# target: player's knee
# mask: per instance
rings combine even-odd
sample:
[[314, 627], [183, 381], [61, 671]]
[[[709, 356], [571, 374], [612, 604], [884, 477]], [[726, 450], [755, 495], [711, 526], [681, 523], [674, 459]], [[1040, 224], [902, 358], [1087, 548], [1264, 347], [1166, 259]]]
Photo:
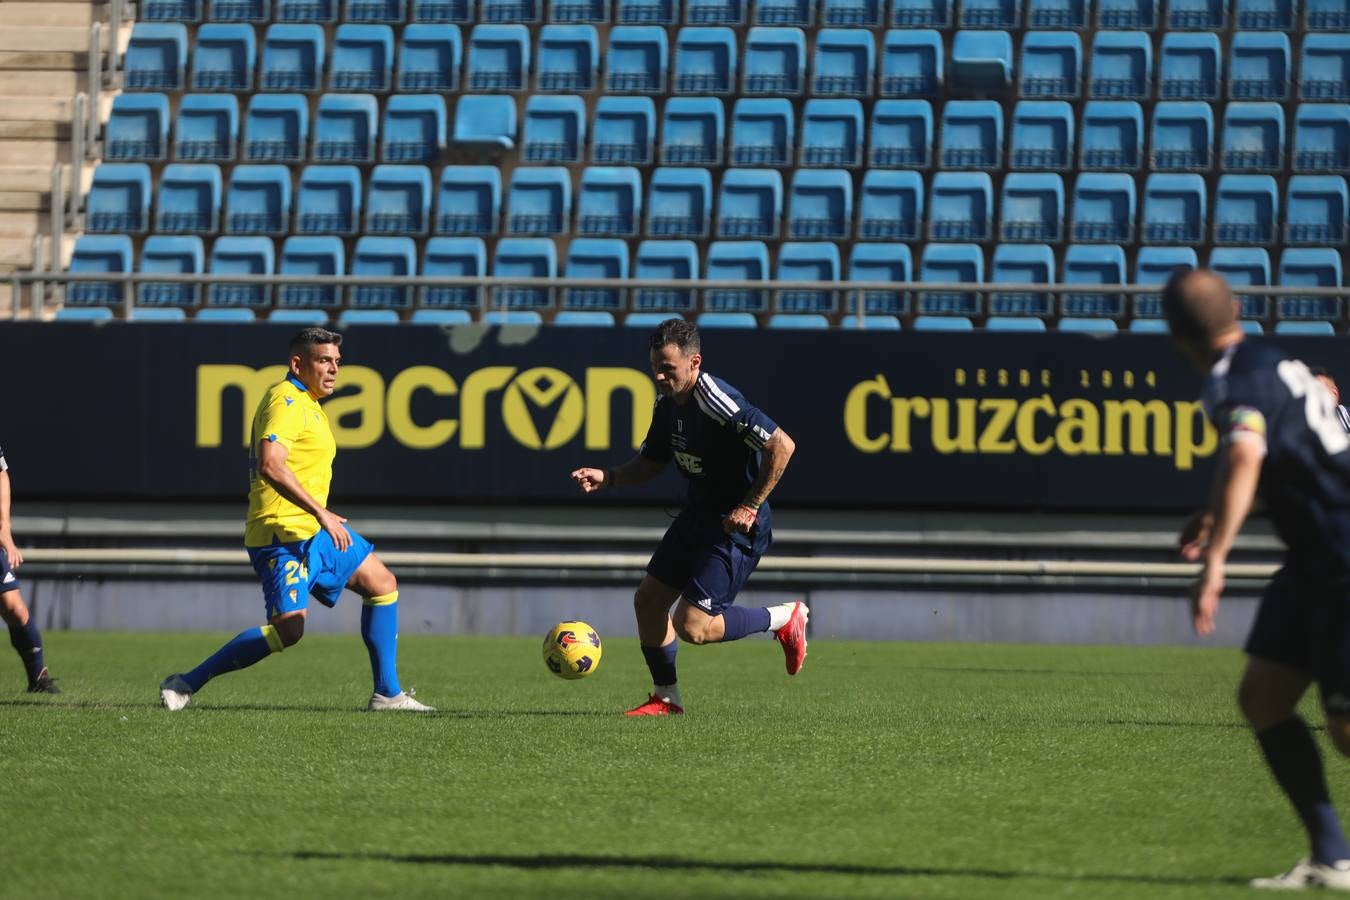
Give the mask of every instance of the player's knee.
[[672, 620], [676, 635], [683, 641], [693, 644], [705, 644], [709, 638], [707, 621], [701, 618], [697, 619], [687, 616], [675, 615]]
[[1280, 700], [1256, 680], [1251, 678], [1244, 678], [1239, 684], [1237, 692], [1237, 704], [1243, 716], [1250, 725], [1258, 731], [1280, 722], [1292, 715], [1295, 709]]
[[303, 638], [305, 620], [303, 616], [293, 616], [277, 620], [273, 624], [280, 639], [283, 647], [292, 647]]

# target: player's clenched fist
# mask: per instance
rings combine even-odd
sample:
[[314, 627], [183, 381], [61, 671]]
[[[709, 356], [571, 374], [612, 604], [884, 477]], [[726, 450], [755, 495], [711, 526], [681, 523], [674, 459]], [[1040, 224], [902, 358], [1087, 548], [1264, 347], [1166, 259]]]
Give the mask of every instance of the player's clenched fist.
[[597, 491], [609, 485], [609, 478], [607, 470], [594, 468], [579, 468], [571, 473], [571, 477], [584, 493], [589, 493]]

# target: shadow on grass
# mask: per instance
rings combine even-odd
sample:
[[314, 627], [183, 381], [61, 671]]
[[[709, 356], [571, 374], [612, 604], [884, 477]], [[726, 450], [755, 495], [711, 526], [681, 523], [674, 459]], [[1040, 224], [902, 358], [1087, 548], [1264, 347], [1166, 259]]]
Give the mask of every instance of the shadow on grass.
[[[29, 698], [0, 699], [0, 708], [38, 707], [87, 710], [141, 710], [162, 708], [158, 701], [130, 702], [33, 697]], [[432, 718], [475, 719], [577, 717], [611, 718], [617, 715], [615, 711], [583, 710], [442, 710], [421, 715]], [[191, 715], [237, 712], [339, 713], [365, 712], [365, 708], [353, 706], [237, 703], [208, 704], [193, 704], [186, 712]]]
[[684, 858], [605, 855], [420, 854], [338, 853], [315, 851], [298, 851], [285, 856], [296, 860], [319, 861], [385, 862], [403, 864], [457, 866], [496, 866], [528, 870], [579, 868], [707, 871], [740, 874], [770, 873], [897, 877], [956, 877], [1000, 880], [1039, 879], [1085, 883], [1115, 883], [1166, 886], [1246, 886], [1247, 879], [1234, 876], [1175, 876], [1125, 873], [1069, 873], [988, 869], [976, 867], [883, 866], [837, 863], [804, 863], [760, 861], [728, 862]]

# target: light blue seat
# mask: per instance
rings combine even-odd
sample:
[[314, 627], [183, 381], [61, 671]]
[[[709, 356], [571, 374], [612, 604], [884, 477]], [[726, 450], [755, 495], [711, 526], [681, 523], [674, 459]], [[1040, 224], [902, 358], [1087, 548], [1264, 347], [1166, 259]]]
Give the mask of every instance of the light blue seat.
[[708, 97], [677, 97], [666, 100], [662, 122], [661, 159], [665, 165], [719, 165], [722, 161], [722, 148], [725, 143], [726, 132], [724, 107], [721, 99]]
[[123, 60], [123, 83], [126, 90], [177, 91], [185, 87], [185, 72], [187, 61], [188, 36], [185, 26], [179, 23], [153, 23], [139, 22], [133, 26]]
[[535, 0], [480, 0], [480, 17], [482, 21], [492, 23], [533, 23], [539, 20], [539, 3]]
[[[1044, 244], [1013, 245], [1001, 243], [994, 251], [991, 269], [991, 281], [996, 284], [1053, 284], [1056, 279], [1056, 260], [1051, 248]], [[1054, 297], [1048, 292], [1001, 291], [990, 295], [988, 312], [991, 316], [1048, 317], [1054, 313]], [[994, 324], [986, 322], [986, 327], [995, 328]], [[1041, 321], [1037, 318], [1030, 321]]]
[[[146, 239], [142, 247], [138, 270], [142, 273], [190, 274], [199, 275], [205, 271], [205, 253], [202, 238], [195, 236], [152, 235]], [[142, 307], [171, 306], [197, 306], [201, 300], [200, 285], [184, 283], [142, 282], [137, 287], [137, 306]]]
[[678, 94], [731, 94], [736, 86], [737, 42], [733, 30], [725, 27], [684, 27], [679, 30], [676, 41], [674, 67], [674, 92]]
[[616, 22], [622, 25], [673, 25], [677, 23], [679, 7], [677, 0], [615, 0], [616, 6], [615, 12]]
[[784, 190], [781, 176], [778, 171], [767, 169], [727, 169], [723, 175], [718, 196], [716, 229], [719, 237], [757, 238], [777, 237], [784, 208]]
[[817, 170], [798, 170], [794, 173], [789, 190], [787, 232], [789, 237], [795, 239], [848, 239], [851, 235], [854, 215], [853, 180], [849, 173], [840, 169]]
[[1045, 169], [1064, 170], [1071, 167], [1074, 154], [1075, 120], [1072, 108], [1065, 101], [1019, 101], [1014, 109], [1010, 131], [1009, 166], [1014, 169]]
[[[565, 278], [586, 278], [627, 279], [629, 274], [629, 254], [626, 242], [616, 238], [580, 238], [570, 242], [564, 268]], [[613, 324], [613, 312], [623, 311], [626, 290], [599, 286], [568, 287], [563, 293], [561, 305], [564, 310], [584, 311], [589, 314], [600, 313], [609, 319], [608, 324]], [[555, 319], [555, 324], [563, 324]]]
[[[1343, 286], [1343, 265], [1340, 253], [1335, 249], [1327, 247], [1313, 248], [1293, 248], [1284, 250], [1281, 256], [1278, 273], [1278, 284], [1285, 287], [1334, 288]], [[1340, 320], [1345, 306], [1340, 296], [1296, 295], [1280, 296], [1277, 303], [1277, 315], [1279, 319], [1305, 319]]]
[[394, 41], [392, 29], [386, 25], [343, 24], [338, 27], [334, 39], [328, 77], [328, 89], [342, 91], [386, 91], [391, 87], [394, 56]]
[[822, 24], [828, 26], [860, 28], [875, 28], [883, 25], [884, 11], [884, 0], [822, 0], [821, 7]]
[[745, 24], [747, 0], [686, 0], [685, 9], [685, 23], [692, 25], [728, 25], [737, 26]]
[[[853, 282], [876, 283], [903, 283], [913, 281], [913, 265], [911, 251], [906, 244], [871, 244], [855, 243], [850, 251], [848, 281]], [[878, 315], [903, 316], [909, 314], [910, 296], [908, 292], [889, 289], [849, 289], [847, 312], [856, 315], [859, 294], [863, 302], [864, 316]]]
[[1011, 36], [1007, 31], [980, 31], [964, 30], [956, 32], [952, 45], [949, 77], [952, 85], [958, 89], [990, 94], [1002, 93], [1011, 88], [1013, 81], [1013, 50]]
[[774, 314], [769, 317], [768, 327], [776, 329], [809, 330], [828, 330], [830, 326], [829, 321], [824, 315], [816, 314]]
[[457, 309], [414, 309], [411, 314], [409, 320], [409, 324], [418, 324], [444, 326], [467, 324], [472, 323], [472, 316], [467, 310]]
[[1350, 173], [1350, 104], [1299, 104], [1295, 118], [1293, 141], [1294, 146], [1293, 167], [1296, 172], [1309, 173]]
[[749, 329], [759, 327], [753, 314], [746, 312], [703, 312], [696, 317], [696, 324], [702, 329]]
[[1004, 117], [1001, 105], [994, 101], [973, 101], [953, 100], [945, 104], [941, 120], [940, 134], [942, 167], [946, 169], [969, 168], [987, 170], [1001, 168], [1004, 128]]
[[790, 165], [795, 141], [794, 115], [791, 103], [786, 98], [739, 99], [733, 108], [730, 144], [730, 160], [733, 165], [746, 166]]
[[1189, 101], [1185, 102], [1164, 102], [1155, 104], [1151, 132], [1151, 168], [1156, 171], [1206, 171], [1211, 167], [1215, 133], [1212, 109], [1209, 103]]
[[274, 309], [267, 316], [268, 322], [281, 323], [293, 326], [324, 326], [328, 324], [329, 318], [328, 313], [320, 310], [300, 309]]
[[[1062, 283], [1066, 285], [1081, 285], [1100, 286], [1126, 283], [1126, 261], [1123, 249], [1117, 245], [1089, 245], [1075, 244], [1069, 246], [1064, 255]], [[1061, 312], [1063, 316], [1119, 318], [1125, 314], [1125, 295], [1118, 293], [1098, 290], [1089, 292], [1078, 292], [1061, 295]]]
[[1016, 172], [1004, 177], [1000, 211], [1000, 224], [999, 239], [1003, 241], [1056, 242], [1062, 240], [1066, 206], [1062, 178], [1056, 174]]
[[454, 92], [458, 89], [459, 73], [463, 52], [461, 32], [456, 24], [412, 24], [402, 30], [396, 73], [396, 88], [403, 92]]
[[336, 325], [340, 330], [355, 325], [398, 325], [400, 320], [397, 312], [389, 309], [345, 309], [339, 314]]
[[1275, 180], [1271, 175], [1224, 175], [1219, 180], [1214, 202], [1213, 240], [1215, 244], [1271, 244], [1277, 240], [1277, 224], [1279, 195]]
[[323, 162], [361, 163], [375, 161], [379, 113], [377, 99], [371, 94], [324, 94], [319, 101], [314, 122], [313, 159]]
[[1286, 100], [1290, 93], [1292, 53], [1287, 35], [1274, 32], [1240, 32], [1234, 36], [1229, 52], [1229, 96], [1236, 100]]
[[[665, 74], [668, 68], [669, 46], [664, 28], [651, 25], [621, 25], [610, 29], [606, 60], [606, 89], [608, 93], [627, 93], [660, 94], [665, 92]], [[627, 0], [618, 0], [621, 15]]]
[[870, 170], [863, 177], [859, 203], [858, 237], [865, 240], [914, 240], [920, 237], [920, 226], [924, 219], [925, 200], [922, 176], [916, 171], [898, 171]]
[[572, 210], [571, 180], [569, 172], [564, 167], [521, 167], [513, 171], [508, 189], [506, 233], [521, 235], [566, 234]]
[[1202, 176], [1194, 174], [1154, 174], [1149, 176], [1145, 184], [1141, 214], [1141, 243], [1166, 244], [1178, 243], [1194, 245], [1203, 242], [1208, 214], [1208, 193]]
[[1194, 30], [1217, 31], [1227, 28], [1227, 0], [1170, 0], [1166, 25], [1169, 30]]
[[1027, 29], [1065, 29], [1082, 30], [1088, 25], [1088, 0], [1027, 0]]
[[[488, 273], [486, 245], [481, 237], [433, 237], [426, 242], [421, 261], [420, 274], [426, 277], [440, 278], [483, 277]], [[482, 304], [479, 289], [473, 286], [437, 284], [419, 288], [419, 304], [430, 311], [452, 309], [456, 311], [479, 308]]]
[[1331, 322], [1323, 321], [1278, 321], [1274, 330], [1276, 334], [1303, 336], [1335, 336], [1335, 329]]
[[[498, 277], [517, 278], [538, 278], [557, 279], [556, 249], [552, 240], [545, 238], [504, 238], [498, 242], [493, 259], [493, 275]], [[536, 309], [551, 308], [554, 303], [554, 289], [550, 287], [536, 287], [507, 285], [493, 288], [493, 306], [502, 309]]]
[[[322, 73], [324, 69], [326, 41], [323, 28], [316, 24], [273, 24], [266, 29], [261, 53], [260, 86], [263, 91], [288, 91], [311, 92], [320, 90]], [[280, 5], [285, 0], [277, 0]]]
[[469, 89], [475, 91], [520, 91], [526, 87], [526, 77], [530, 64], [530, 37], [526, 26], [521, 24], [492, 25], [482, 24], [474, 27], [469, 36], [466, 75]]
[[295, 196], [295, 213], [294, 232], [301, 234], [355, 234], [359, 228], [362, 194], [362, 181], [360, 173], [354, 166], [314, 166], [305, 167], [301, 172]]
[[[705, 279], [711, 281], [764, 281], [769, 279], [769, 257], [765, 243], [758, 241], [715, 241], [709, 246], [705, 259]], [[721, 313], [733, 312], [750, 313], [766, 312], [769, 307], [768, 291], [749, 288], [708, 288], [703, 291], [704, 309], [710, 312]]]
[[1084, 173], [1077, 177], [1074, 188], [1072, 240], [1082, 242], [1133, 243], [1135, 226], [1136, 195], [1134, 180], [1129, 175], [1117, 173]]
[[862, 103], [855, 99], [813, 99], [807, 101], [803, 112], [799, 164], [803, 166], [856, 167], [861, 165], [864, 140], [864, 120]]
[[850, 97], [868, 97], [872, 95], [876, 69], [876, 50], [870, 31], [853, 28], [842, 29], [826, 28], [817, 33], [812, 66], [811, 93], [817, 96]]
[[1080, 132], [1080, 168], [1087, 170], [1135, 170], [1141, 166], [1143, 154], [1144, 119], [1140, 105], [1132, 101], [1091, 101], [1084, 107]]
[[85, 230], [90, 233], [142, 233], [150, 229], [151, 183], [149, 167], [142, 163], [102, 163], [95, 168], [91, 188], [86, 200], [85, 211]]
[[711, 218], [713, 189], [711, 176], [706, 168], [658, 168], [651, 173], [648, 185], [648, 199], [646, 205], [646, 233], [653, 237], [676, 238], [700, 238], [707, 235]]
[[556, 326], [569, 327], [612, 327], [616, 324], [614, 313], [596, 310], [564, 310], [557, 313], [551, 323]]
[[1166, 334], [1169, 330], [1166, 320], [1162, 319], [1134, 319], [1129, 324], [1128, 331], [1135, 333], [1147, 333]]
[[239, 116], [238, 101], [232, 95], [197, 95], [189, 94], [180, 99], [175, 131], [174, 150], [175, 159], [184, 162], [232, 162], [235, 158], [239, 135]]
[[345, 0], [344, 21], [353, 23], [398, 25], [403, 23], [406, 17], [406, 0]]
[[292, 203], [290, 169], [282, 164], [266, 165], [239, 165], [232, 171], [226, 195], [224, 232], [234, 234], [284, 235], [289, 231]]
[[141, 21], [152, 22], [173, 22], [196, 23], [202, 20], [202, 0], [145, 0], [138, 6], [138, 16]]
[[[779, 248], [775, 281], [838, 282], [841, 276], [841, 264], [838, 246], [833, 242], [786, 242]], [[838, 292], [804, 288], [778, 290], [774, 298], [774, 309], [781, 313], [832, 313], [838, 309]]]
[[396, 95], [387, 99], [381, 131], [381, 159], [386, 162], [432, 162], [438, 160], [444, 151], [447, 139], [446, 109], [443, 98], [432, 95]]
[[[1199, 266], [1198, 257], [1194, 249], [1189, 247], [1163, 247], [1151, 246], [1140, 248], [1136, 256], [1134, 282], [1139, 285], [1163, 285], [1177, 272], [1193, 270]], [[1133, 312], [1136, 317], [1162, 317], [1161, 295], [1149, 293], [1133, 295]]]
[[890, 23], [898, 29], [928, 29], [947, 28], [952, 25], [954, 0], [890, 0]]
[[1343, 101], [1350, 100], [1350, 33], [1333, 34], [1311, 34], [1304, 38], [1301, 53], [1299, 98], [1305, 100], [1326, 100]]
[[874, 103], [870, 124], [870, 138], [869, 165], [873, 167], [926, 169], [931, 166], [935, 131], [931, 103], [925, 100], [902, 100], [886, 99]]
[[[1282, 107], [1276, 103], [1252, 103], [1232, 102], [1225, 106], [1222, 135], [1221, 156], [1222, 168], [1231, 171], [1263, 171], [1278, 172], [1282, 170], [1285, 153], [1285, 117]], [[1346, 124], [1350, 127], [1350, 115]]]
[[1220, 43], [1217, 35], [1212, 33], [1169, 33], [1164, 35], [1159, 56], [1159, 95], [1162, 99], [1177, 100], [1217, 100], [1221, 95], [1222, 72]]
[[165, 234], [214, 234], [218, 229], [223, 190], [220, 168], [213, 164], [189, 164], [175, 163], [165, 167], [159, 178], [154, 231]]
[[80, 307], [62, 306], [55, 311], [55, 321], [78, 322], [96, 322], [111, 321], [115, 318], [112, 310], [106, 307]]
[[1158, 0], [1098, 0], [1097, 9], [1097, 21], [1100, 29], [1136, 29], [1151, 30], [1155, 28], [1158, 22]]
[[1309, 31], [1333, 31], [1342, 32], [1350, 30], [1350, 5], [1343, 0], [1306, 0], [1305, 28]]
[[[862, 328], [866, 330], [891, 331], [902, 331], [901, 323], [898, 317], [887, 315], [864, 315], [862, 319]], [[857, 317], [853, 316], [842, 322], [842, 327], [849, 328], [857, 328]]]
[[962, 332], [973, 330], [973, 323], [969, 317], [954, 315], [920, 315], [915, 318], [912, 325], [914, 330], [919, 331]]
[[137, 94], [127, 93], [114, 98], [104, 133], [104, 159], [110, 161], [158, 161], [167, 158], [169, 142], [169, 103], [166, 95], [157, 93]]
[[595, 104], [591, 161], [600, 164], [645, 164], [652, 161], [656, 119], [655, 105], [651, 98], [603, 96]]
[[375, 167], [367, 181], [364, 231], [369, 234], [392, 235], [423, 235], [428, 232], [431, 218], [432, 184], [430, 169], [420, 165], [381, 165]]
[[1069, 99], [1079, 97], [1082, 72], [1082, 41], [1076, 33], [1064, 31], [1030, 32], [1023, 39], [1019, 78], [1021, 97], [1033, 99]]
[[993, 194], [992, 182], [989, 175], [983, 172], [943, 172], [934, 175], [931, 184], [929, 202], [929, 239], [934, 240], [987, 240], [992, 238]]
[[480, 96], [466, 95], [459, 98], [453, 125], [452, 142], [456, 147], [502, 153], [514, 149], [517, 129], [517, 113], [514, 98], [507, 96]]
[[[1263, 248], [1237, 247], [1220, 247], [1210, 251], [1209, 267], [1224, 278], [1233, 287], [1263, 287], [1272, 284], [1270, 259], [1267, 251]], [[1238, 297], [1241, 304], [1243, 316], [1263, 320], [1269, 317], [1269, 296], [1241, 293]]]
[[1286, 182], [1285, 242], [1289, 244], [1312, 244], [1324, 246], [1332, 246], [1346, 241], [1347, 191], [1345, 179], [1339, 176], [1323, 176], [1295, 175]]
[[1014, 29], [1020, 28], [1020, 4], [1015, 0], [961, 0], [961, 7], [958, 25], [962, 28], [991, 28]]
[[1056, 329], [1063, 332], [1096, 333], [1113, 333], [1119, 330], [1117, 323], [1110, 318], [1082, 317], [1063, 317], [1057, 322]]
[[991, 331], [1014, 332], [1046, 332], [1045, 321], [1040, 318], [1021, 316], [990, 316], [984, 323], [985, 329]]
[[439, 24], [463, 24], [472, 22], [474, 18], [474, 3], [470, 0], [411, 0], [411, 20], [416, 23]]
[[336, 21], [338, 0], [276, 0], [275, 19], [279, 22], [311, 22], [328, 24]]
[[551, 22], [575, 24], [589, 23], [594, 24], [604, 24], [609, 22], [609, 0], [553, 0], [549, 5], [549, 18]]
[[245, 161], [256, 162], [301, 163], [307, 158], [310, 132], [309, 106], [305, 96], [293, 94], [256, 94], [249, 99], [244, 125], [242, 157]]
[[[339, 237], [330, 236], [293, 236], [286, 239], [282, 246], [279, 268], [280, 274], [308, 277], [319, 276], [343, 276], [347, 274], [345, 246]], [[343, 290], [340, 286], [294, 283], [278, 286], [278, 307], [336, 308], [342, 305]]]
[[[952, 244], [928, 243], [924, 248], [921, 258], [918, 281], [928, 284], [970, 284], [984, 281], [984, 258], [982, 250], [976, 244]], [[936, 291], [920, 291], [918, 298], [918, 313], [922, 316], [960, 316], [979, 315], [982, 307], [981, 297], [978, 293], [944, 289]]]
[[[634, 261], [634, 279], [639, 280], [690, 280], [696, 278], [699, 270], [698, 249], [692, 241], [682, 240], [673, 241], [647, 240], [639, 244]], [[659, 311], [655, 320], [641, 320], [642, 324], [658, 324], [663, 319], [669, 317], [668, 312], [691, 312], [695, 306], [694, 291], [685, 289], [668, 287], [638, 287], [633, 290], [633, 309], [642, 312]], [[631, 314], [624, 324], [637, 324]]]
[[1299, 0], [1234, 0], [1234, 23], [1236, 28], [1246, 30], [1292, 31], [1299, 19]]
[[758, 0], [752, 5], [754, 12], [753, 21], [756, 26], [786, 26], [809, 27], [815, 24], [815, 0]]
[[[944, 52], [942, 38], [938, 31], [927, 29], [894, 29], [886, 32], [882, 52], [880, 94], [884, 97], [927, 97], [939, 95], [944, 83]], [[931, 0], [914, 0], [927, 4]], [[933, 0], [945, 5], [946, 0]]]
[[672, 317], [670, 313], [652, 312], [634, 312], [625, 316], [623, 323], [624, 327], [653, 329]]
[[1126, 32], [1100, 31], [1094, 36], [1089, 70], [1090, 96], [1095, 99], [1140, 100], [1151, 99], [1152, 46], [1148, 33], [1134, 31]]
[[583, 171], [577, 201], [576, 224], [575, 233], [582, 236], [600, 237], [637, 236], [641, 219], [642, 184], [639, 172], [635, 167], [588, 167]]
[[435, 232], [446, 235], [491, 235], [497, 233], [502, 201], [502, 188], [499, 169], [494, 166], [445, 166], [441, 173], [435, 206]]
[[[210, 273], [220, 275], [272, 275], [275, 270], [275, 249], [271, 238], [255, 236], [228, 236], [217, 237], [212, 246], [209, 265]], [[209, 283], [206, 302], [208, 306], [260, 307], [270, 305], [272, 294], [271, 285], [232, 283]]]
[[[416, 245], [409, 237], [387, 237], [366, 235], [357, 240], [352, 257], [350, 275], [355, 276], [409, 276], [415, 273], [417, 266]], [[403, 308], [412, 307], [414, 288], [389, 285], [352, 284], [349, 293], [351, 306], [359, 308]]]
[[550, 24], [543, 27], [540, 33], [536, 54], [535, 71], [536, 90], [541, 92], [562, 93], [591, 92], [597, 85], [599, 61], [599, 43], [595, 27], [591, 25], [572, 25]]
[[526, 106], [522, 131], [522, 150], [525, 161], [536, 163], [580, 163], [586, 140], [586, 114], [584, 101], [579, 96], [549, 96], [539, 95], [530, 98]]
[[[133, 252], [131, 238], [126, 235], [83, 235], [77, 238], [67, 271], [78, 274], [103, 273], [130, 273], [133, 267]], [[106, 282], [90, 281], [86, 282], [72, 282], [66, 287], [65, 309], [82, 306], [117, 304], [123, 303], [125, 289], [122, 283], [111, 281]]]
[[223, 308], [204, 308], [197, 311], [193, 318], [194, 321], [203, 322], [228, 323], [243, 323], [257, 321], [253, 309], [221, 307]]
[[193, 44], [191, 71], [192, 88], [197, 91], [252, 91], [257, 50], [253, 25], [210, 23], [198, 27]]

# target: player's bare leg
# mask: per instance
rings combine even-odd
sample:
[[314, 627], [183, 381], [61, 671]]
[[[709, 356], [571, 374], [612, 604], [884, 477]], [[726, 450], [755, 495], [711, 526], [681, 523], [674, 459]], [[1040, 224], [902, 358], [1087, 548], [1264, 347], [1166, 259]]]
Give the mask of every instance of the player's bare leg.
[[683, 714], [677, 679], [675, 662], [678, 645], [676, 632], [670, 616], [671, 607], [679, 597], [680, 590], [662, 582], [650, 575], [646, 575], [634, 595], [634, 606], [640, 645], [653, 679], [653, 689], [647, 701], [625, 714], [631, 716]]
[[6, 625], [10, 634], [11, 644], [22, 660], [28, 677], [28, 693], [60, 694], [44, 663], [43, 645], [40, 634], [21, 595], [21, 590], [16, 589], [0, 593], [0, 618]]
[[431, 712], [435, 709], [414, 699], [411, 692], [403, 692], [399, 683], [396, 664], [398, 627], [398, 587], [396, 577], [374, 553], [369, 553], [347, 582], [347, 588], [363, 596], [361, 631], [371, 662], [374, 689], [367, 708], [376, 711], [402, 711]]
[[[685, 598], [681, 598], [671, 617], [676, 634], [684, 641], [695, 644], [712, 643], [738, 639], [759, 630], [768, 630], [776, 637], [784, 651], [788, 675], [795, 675], [801, 668], [807, 652], [806, 626], [809, 612], [805, 604], [798, 601], [764, 609], [753, 607], [730, 607], [721, 614], [715, 616], [706, 612]], [[727, 616], [737, 615], [734, 634], [728, 634]], [[767, 613], [767, 627], [764, 627], [763, 616]]]

